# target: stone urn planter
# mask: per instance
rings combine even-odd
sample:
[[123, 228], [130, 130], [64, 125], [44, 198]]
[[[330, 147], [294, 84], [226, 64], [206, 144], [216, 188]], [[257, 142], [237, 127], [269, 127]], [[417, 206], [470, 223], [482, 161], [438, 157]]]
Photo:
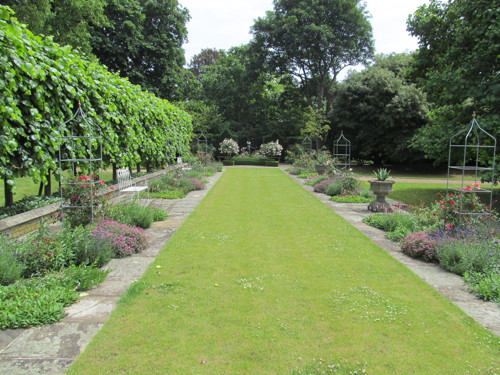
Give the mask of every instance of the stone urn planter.
[[386, 180], [382, 181], [378, 180], [369, 180], [370, 186], [370, 190], [376, 195], [376, 199], [368, 205], [368, 210], [372, 212], [393, 212], [391, 206], [385, 199], [388, 193], [392, 191], [392, 186], [395, 182], [390, 180]]

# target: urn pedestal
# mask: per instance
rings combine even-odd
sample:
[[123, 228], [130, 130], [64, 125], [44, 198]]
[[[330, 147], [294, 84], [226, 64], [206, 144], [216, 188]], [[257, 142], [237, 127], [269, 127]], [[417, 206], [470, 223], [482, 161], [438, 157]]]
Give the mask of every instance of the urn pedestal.
[[392, 191], [392, 185], [396, 182], [388, 180], [385, 181], [373, 180], [369, 181], [370, 185], [370, 190], [376, 195], [376, 199], [368, 205], [368, 210], [372, 212], [393, 212], [391, 206], [385, 199], [388, 193]]

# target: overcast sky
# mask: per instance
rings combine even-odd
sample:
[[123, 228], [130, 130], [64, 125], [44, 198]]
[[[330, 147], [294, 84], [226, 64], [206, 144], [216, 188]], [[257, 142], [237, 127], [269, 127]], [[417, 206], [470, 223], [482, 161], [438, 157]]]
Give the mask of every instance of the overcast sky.
[[[191, 18], [187, 26], [189, 42], [184, 45], [187, 63], [204, 48], [226, 49], [248, 43], [251, 38], [250, 29], [256, 18], [265, 16], [265, 11], [273, 9], [273, 0], [179, 0], [180, 4], [189, 10]], [[413, 13], [420, 5], [427, 4], [429, 0], [366, 0], [368, 10], [372, 17], [370, 20], [372, 24], [376, 50], [377, 53], [385, 53], [411, 51], [417, 48], [417, 40], [409, 36], [406, 30], [406, 20], [409, 14]]]

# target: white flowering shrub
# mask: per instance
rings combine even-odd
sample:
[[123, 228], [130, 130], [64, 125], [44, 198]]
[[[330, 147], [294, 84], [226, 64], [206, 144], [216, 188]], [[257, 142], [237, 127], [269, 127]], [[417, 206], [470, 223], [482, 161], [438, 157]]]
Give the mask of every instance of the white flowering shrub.
[[219, 149], [222, 154], [225, 154], [230, 156], [233, 155], [237, 155], [239, 151], [239, 147], [236, 141], [235, 140], [226, 138], [219, 145]]
[[259, 151], [261, 154], [267, 157], [276, 157], [281, 156], [281, 154], [283, 149], [282, 145], [279, 144], [279, 140], [275, 141], [277, 142], [271, 142], [264, 144], [261, 145]]

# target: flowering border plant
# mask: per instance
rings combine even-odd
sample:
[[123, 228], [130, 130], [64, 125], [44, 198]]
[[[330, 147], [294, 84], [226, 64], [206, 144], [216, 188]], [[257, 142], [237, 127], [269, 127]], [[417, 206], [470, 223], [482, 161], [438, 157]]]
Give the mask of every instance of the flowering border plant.
[[[73, 179], [71, 183], [64, 185], [63, 192], [63, 198], [66, 199], [69, 207], [64, 210], [64, 219], [73, 227], [90, 224], [93, 218], [101, 214], [105, 208], [109, 196], [109, 192], [103, 192], [102, 189], [106, 187], [104, 180], [100, 180], [98, 175], [82, 175]], [[111, 186], [109, 190], [115, 190]]]
[[219, 150], [220, 152], [229, 156], [233, 155], [237, 155], [239, 151], [239, 147], [236, 141], [232, 139], [228, 138], [225, 138], [219, 145]]

